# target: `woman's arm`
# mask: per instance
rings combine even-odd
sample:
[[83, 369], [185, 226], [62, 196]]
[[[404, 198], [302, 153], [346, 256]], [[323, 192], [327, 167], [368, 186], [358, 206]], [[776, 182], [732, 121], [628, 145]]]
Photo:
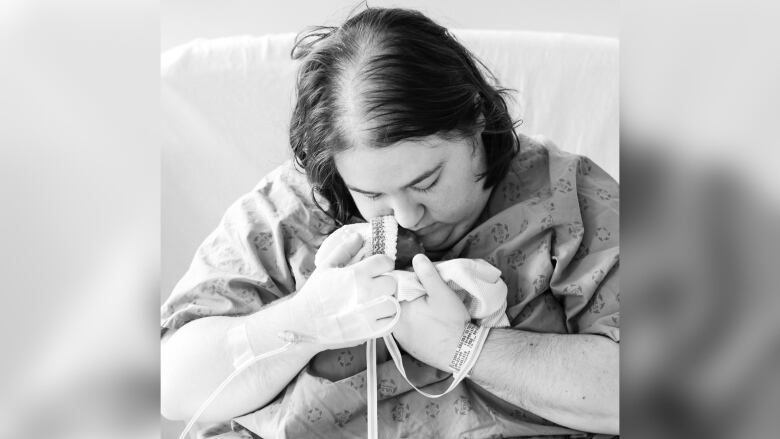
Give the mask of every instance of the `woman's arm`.
[[[209, 396], [235, 369], [235, 343], [229, 335], [236, 328], [245, 336], [243, 343], [248, 342], [254, 355], [270, 352], [283, 346], [285, 342], [278, 338], [278, 333], [285, 330], [304, 335], [315, 335], [323, 339], [315, 343], [293, 344], [290, 349], [256, 363], [233, 380], [200, 417], [205, 421], [224, 421], [260, 408], [270, 402], [299, 372], [315, 354], [323, 350], [361, 344], [359, 334], [341, 334], [342, 325], [371, 333], [384, 326], [383, 319], [393, 316], [397, 308], [387, 301], [362, 310], [359, 317], [364, 326], [349, 324], [349, 320], [358, 318], [349, 312], [351, 303], [367, 303], [384, 296], [392, 296], [396, 289], [395, 280], [381, 275], [393, 269], [393, 260], [385, 255], [374, 255], [348, 267], [339, 267], [351, 259], [362, 246], [363, 240], [358, 234], [348, 234], [345, 238], [328, 247], [328, 252], [321, 257], [317, 268], [297, 293], [278, 300], [247, 317], [205, 317], [188, 323], [164, 339], [161, 355], [162, 413], [166, 418], [188, 420]], [[316, 325], [326, 316], [329, 323], [324, 330]]]
[[500, 398], [556, 423], [577, 430], [598, 433], [619, 434], [619, 345], [606, 337], [587, 334], [542, 334], [510, 329], [491, 329], [480, 356], [471, 372], [471, 380]]
[[[500, 398], [565, 427], [595, 433], [618, 434], [619, 380], [619, 345], [606, 337], [588, 334], [555, 334], [535, 333], [518, 330], [492, 328], [471, 374], [471, 380]], [[444, 371], [448, 370], [466, 323], [471, 319], [461, 300], [440, 277], [434, 266], [424, 257], [418, 254], [413, 261], [415, 272], [428, 293], [426, 297], [402, 304], [401, 318], [392, 333], [405, 350], [420, 361]]]
[[[188, 323], [173, 333], [168, 333], [163, 340], [161, 355], [161, 411], [166, 418], [177, 420], [188, 420], [221, 382], [234, 371], [234, 355], [228, 342], [228, 331], [239, 325], [246, 325], [246, 332], [253, 351], [257, 354], [277, 349], [286, 343], [276, 336], [282, 330], [297, 330], [301, 325], [292, 317], [291, 300], [282, 299], [252, 315], [241, 317], [230, 317], [216, 316], [202, 318]], [[318, 351], [317, 345], [306, 343], [292, 345], [290, 349], [270, 358], [256, 363], [233, 380], [201, 416], [199, 420], [216, 422], [230, 419], [255, 410], [269, 403], [299, 372]]]

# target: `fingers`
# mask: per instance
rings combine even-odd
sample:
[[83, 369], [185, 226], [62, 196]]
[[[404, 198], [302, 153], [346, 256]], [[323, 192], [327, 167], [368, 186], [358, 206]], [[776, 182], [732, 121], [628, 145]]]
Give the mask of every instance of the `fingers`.
[[416, 275], [427, 292], [431, 296], [435, 296], [445, 291], [450, 291], [445, 282], [441, 278], [435, 267], [429, 259], [424, 254], [418, 254], [413, 259], [413, 267]]
[[361, 235], [353, 231], [346, 228], [341, 228], [326, 239], [322, 244], [315, 257], [315, 266], [319, 268], [322, 267], [339, 267], [344, 266], [356, 255], [363, 245], [363, 239]]
[[389, 256], [381, 254], [383, 255], [373, 255], [357, 263], [352, 266], [357, 276], [364, 276], [375, 277], [393, 270], [394, 268], [394, 262]]

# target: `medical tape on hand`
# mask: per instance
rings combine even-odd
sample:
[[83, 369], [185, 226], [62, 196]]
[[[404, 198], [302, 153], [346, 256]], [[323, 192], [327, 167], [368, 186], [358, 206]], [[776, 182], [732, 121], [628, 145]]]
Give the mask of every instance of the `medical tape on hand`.
[[[318, 342], [325, 345], [329, 344], [359, 343], [363, 341], [381, 337], [389, 333], [400, 318], [400, 304], [391, 296], [382, 296], [371, 301], [359, 304], [350, 309], [346, 313], [329, 316], [315, 320], [315, 331], [317, 335], [312, 337], [312, 342]], [[392, 320], [379, 329], [371, 330], [372, 322], [368, 320], [362, 312], [387, 301], [391, 302], [395, 306], [396, 310]], [[345, 334], [353, 335], [347, 338]], [[326, 333], [330, 336], [322, 336]]]
[[[340, 276], [339, 284], [346, 286], [337, 300], [333, 295], [325, 294], [312, 294], [315, 299], [303, 302], [301, 307], [291, 309], [289, 319], [296, 319], [302, 318], [308, 321], [310, 329], [304, 333], [289, 331], [285, 331], [285, 339], [290, 339], [327, 346], [334, 346], [352, 342], [359, 343], [369, 339], [380, 337], [390, 332], [400, 317], [400, 304], [391, 296], [382, 296], [366, 302], [360, 303], [360, 293], [356, 284], [354, 270], [342, 270], [334, 275]], [[388, 301], [395, 306], [395, 316], [389, 323], [380, 328], [376, 329], [376, 322], [368, 318], [366, 314], [376, 314], [367, 311]]]

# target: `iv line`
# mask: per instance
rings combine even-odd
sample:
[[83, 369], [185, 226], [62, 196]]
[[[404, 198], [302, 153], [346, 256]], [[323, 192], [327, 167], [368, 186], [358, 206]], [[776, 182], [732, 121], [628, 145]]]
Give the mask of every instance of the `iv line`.
[[244, 371], [252, 365], [259, 361], [281, 353], [287, 350], [295, 343], [299, 341], [296, 333], [291, 336], [281, 337], [288, 342], [281, 347], [276, 349], [256, 356], [248, 360], [236, 368], [211, 394], [203, 403], [192, 417], [179, 437], [179, 439], [185, 439], [187, 435], [198, 419], [214, 400], [234, 378]]
[[[194, 414], [178, 439], [185, 439], [187, 434], [192, 428], [198, 419], [208, 407], [233, 379], [258, 361], [277, 355], [287, 350], [294, 344], [306, 342], [316, 342], [317, 339], [308, 335], [299, 333], [292, 331], [286, 330], [278, 333], [277, 336], [287, 343], [281, 347], [276, 349], [253, 357], [235, 368], [233, 372], [215, 389]], [[393, 328], [400, 318], [401, 307], [397, 300], [391, 297], [384, 296], [367, 303], [359, 306], [358, 310], [364, 309], [385, 300], [389, 300], [396, 306], [396, 312], [393, 319], [388, 326], [388, 328]], [[375, 340], [375, 336], [386, 331], [378, 331], [368, 339], [362, 338], [359, 340]]]

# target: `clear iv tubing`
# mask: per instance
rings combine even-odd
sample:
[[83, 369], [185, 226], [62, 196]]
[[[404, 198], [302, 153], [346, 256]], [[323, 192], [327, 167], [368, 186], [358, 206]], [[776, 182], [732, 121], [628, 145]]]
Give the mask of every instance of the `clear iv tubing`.
[[367, 340], [366, 349], [367, 371], [367, 439], [378, 439], [377, 390], [377, 377], [376, 354], [376, 339]]
[[[236, 368], [208, 397], [192, 417], [179, 437], [179, 439], [185, 439], [186, 436], [203, 413], [232, 380], [252, 365], [259, 361], [275, 356], [287, 350], [294, 344], [305, 342], [314, 342], [318, 340], [310, 336], [290, 331], [282, 331], [276, 335], [287, 343], [279, 348], [253, 357]], [[396, 306], [396, 313], [388, 328], [394, 327], [400, 317], [401, 308], [397, 300], [391, 297], [383, 296], [359, 307], [361, 309], [374, 305], [384, 300], [389, 300]], [[368, 341], [367, 349], [371, 349], [373, 344], [373, 356], [375, 359], [375, 337], [372, 336]], [[368, 436], [376, 438], [376, 422], [373, 426], [374, 432], [374, 436]], [[372, 428], [371, 421], [369, 421], [369, 429]], [[376, 401], [376, 395], [374, 394], [373, 400]], [[375, 336], [379, 334], [372, 334]]]
[[215, 399], [233, 379], [252, 365], [259, 361], [281, 353], [289, 349], [294, 344], [300, 341], [298, 334], [285, 331], [279, 334], [281, 338], [286, 339], [287, 343], [281, 347], [276, 349], [256, 356], [248, 360], [236, 368], [211, 394], [203, 403], [192, 417], [179, 437], [179, 439], [184, 439], [199, 418]]

